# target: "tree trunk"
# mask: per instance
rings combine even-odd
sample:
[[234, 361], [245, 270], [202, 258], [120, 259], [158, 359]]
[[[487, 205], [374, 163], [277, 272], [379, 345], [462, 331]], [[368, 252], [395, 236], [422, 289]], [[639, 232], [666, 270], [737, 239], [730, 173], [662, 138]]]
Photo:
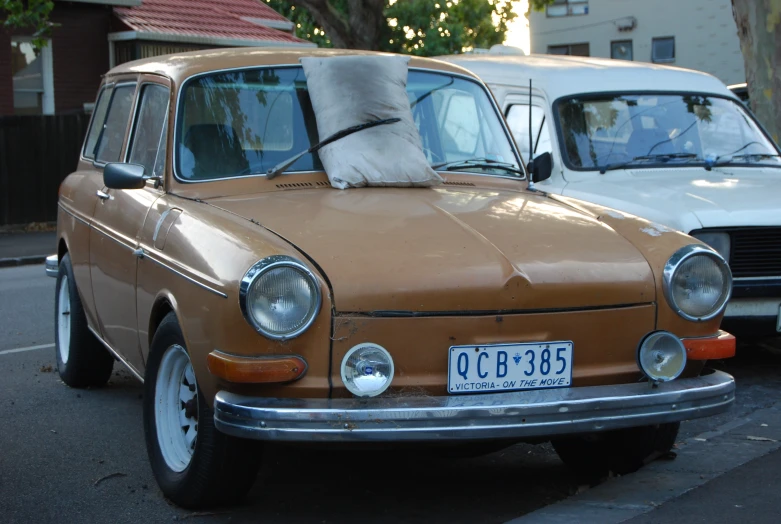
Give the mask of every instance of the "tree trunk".
[[382, 28], [385, 23], [383, 12], [385, 4], [385, 0], [348, 0], [348, 13], [342, 13], [331, 4], [329, 0], [293, 0], [293, 4], [300, 8], [307, 9], [311, 15], [322, 28], [335, 47], [340, 48], [371, 50], [379, 49], [379, 41]]
[[775, 71], [781, 64], [781, 0], [732, 0], [733, 12], [737, 26], [742, 54], [744, 58], [751, 108], [759, 120], [765, 127], [777, 143], [781, 134], [781, 71]]

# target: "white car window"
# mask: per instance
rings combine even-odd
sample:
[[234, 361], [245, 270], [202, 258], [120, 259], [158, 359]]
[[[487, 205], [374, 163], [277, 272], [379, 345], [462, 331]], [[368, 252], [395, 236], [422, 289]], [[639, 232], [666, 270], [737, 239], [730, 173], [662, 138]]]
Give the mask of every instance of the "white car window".
[[[509, 109], [506, 118], [508, 124], [514, 137], [523, 159], [528, 162], [529, 156], [529, 106], [524, 104], [513, 104]], [[532, 139], [535, 156], [545, 152], [552, 152], [551, 140], [548, 123], [542, 108], [538, 106], [531, 106], [532, 130]]]

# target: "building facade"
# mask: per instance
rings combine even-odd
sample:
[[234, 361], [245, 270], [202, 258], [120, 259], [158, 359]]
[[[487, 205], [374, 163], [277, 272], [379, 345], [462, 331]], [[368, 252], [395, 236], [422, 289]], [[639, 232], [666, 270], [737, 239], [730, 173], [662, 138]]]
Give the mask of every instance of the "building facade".
[[665, 64], [703, 71], [712, 74], [727, 84], [745, 82], [744, 64], [730, 0], [557, 0], [544, 11], [530, 13], [530, 33], [532, 54], [567, 54], [631, 60]]
[[0, 26], [0, 116], [21, 115], [46, 115], [82, 112], [92, 105], [103, 74], [113, 66], [132, 60], [165, 54], [221, 47], [272, 46], [295, 47], [316, 45], [294, 36], [292, 23], [260, 0], [56, 0], [50, 19], [54, 24], [48, 46], [35, 50], [28, 31], [7, 31]]

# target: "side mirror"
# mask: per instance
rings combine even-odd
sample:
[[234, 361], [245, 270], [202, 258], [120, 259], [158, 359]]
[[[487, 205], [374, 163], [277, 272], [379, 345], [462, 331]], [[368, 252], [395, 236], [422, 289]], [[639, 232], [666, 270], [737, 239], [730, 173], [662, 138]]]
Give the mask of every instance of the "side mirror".
[[141, 165], [118, 162], [106, 164], [103, 173], [104, 184], [107, 188], [114, 189], [139, 189], [144, 187], [146, 183], [145, 168]]
[[528, 168], [531, 174], [531, 178], [532, 182], [540, 182], [550, 178], [553, 168], [553, 160], [550, 152], [545, 152], [534, 158], [534, 159], [530, 164]]

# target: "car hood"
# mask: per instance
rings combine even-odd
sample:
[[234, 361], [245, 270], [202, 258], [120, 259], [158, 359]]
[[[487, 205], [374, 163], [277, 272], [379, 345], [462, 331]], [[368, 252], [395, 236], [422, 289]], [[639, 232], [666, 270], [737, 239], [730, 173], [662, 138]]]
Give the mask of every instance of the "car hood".
[[601, 175], [594, 173], [590, 178], [580, 177], [580, 181], [568, 184], [563, 190], [563, 194], [628, 212], [685, 232], [703, 228], [742, 226], [776, 226], [781, 224], [781, 169], [742, 168], [725, 166], [708, 171], [702, 168], [633, 170], [621, 173], [611, 172]]
[[645, 303], [655, 300], [653, 272], [644, 257], [632, 244], [602, 222], [535, 192], [442, 187], [434, 189], [368, 188], [341, 191], [328, 188], [295, 190], [208, 199], [210, 204], [252, 220], [287, 240], [315, 262], [332, 288], [335, 309], [341, 312], [394, 313], [493, 312], [531, 310], [559, 310]]

